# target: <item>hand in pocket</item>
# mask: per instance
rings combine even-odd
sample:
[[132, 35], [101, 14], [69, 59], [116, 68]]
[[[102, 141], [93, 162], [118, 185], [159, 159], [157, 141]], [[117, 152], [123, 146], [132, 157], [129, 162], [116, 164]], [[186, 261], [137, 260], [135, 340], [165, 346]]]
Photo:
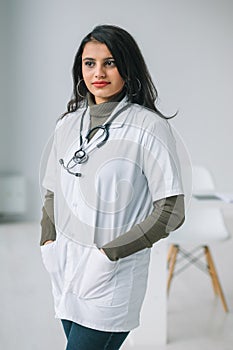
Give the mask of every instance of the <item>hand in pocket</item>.
[[106, 303], [111, 302], [115, 286], [115, 282], [116, 274], [118, 263], [112, 261], [104, 254], [97, 248], [91, 248], [85, 257], [80, 264], [76, 276], [73, 281], [75, 287], [75, 291], [81, 298], [90, 299], [95, 299], [100, 302]]

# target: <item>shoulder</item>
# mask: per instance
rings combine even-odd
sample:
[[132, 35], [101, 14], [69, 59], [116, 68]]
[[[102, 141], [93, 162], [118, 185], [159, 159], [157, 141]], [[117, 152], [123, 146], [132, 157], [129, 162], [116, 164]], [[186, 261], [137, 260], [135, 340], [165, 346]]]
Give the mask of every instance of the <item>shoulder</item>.
[[165, 129], [170, 130], [170, 126], [169, 121], [165, 118], [163, 118], [160, 116], [154, 111], [146, 107], [136, 104], [131, 104], [130, 110], [127, 119], [128, 122], [131, 122], [140, 126], [149, 131], [153, 131], [161, 129]]
[[128, 126], [132, 126], [137, 128], [140, 132], [142, 143], [143, 145], [147, 145], [155, 147], [156, 143], [159, 142], [161, 143], [159, 144], [170, 145], [171, 148], [175, 147], [176, 142], [173, 131], [168, 119], [164, 118], [160, 116], [154, 111], [148, 108], [136, 104], [132, 104], [129, 114], [127, 115], [126, 122]]

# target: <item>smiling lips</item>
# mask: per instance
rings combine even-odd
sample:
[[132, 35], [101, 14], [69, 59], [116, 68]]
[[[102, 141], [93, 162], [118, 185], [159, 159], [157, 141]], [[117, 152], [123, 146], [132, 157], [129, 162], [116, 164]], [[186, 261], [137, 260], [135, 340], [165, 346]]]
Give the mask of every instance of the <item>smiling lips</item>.
[[110, 82], [102, 81], [96, 81], [91, 84], [98, 88], [102, 88], [110, 84]]

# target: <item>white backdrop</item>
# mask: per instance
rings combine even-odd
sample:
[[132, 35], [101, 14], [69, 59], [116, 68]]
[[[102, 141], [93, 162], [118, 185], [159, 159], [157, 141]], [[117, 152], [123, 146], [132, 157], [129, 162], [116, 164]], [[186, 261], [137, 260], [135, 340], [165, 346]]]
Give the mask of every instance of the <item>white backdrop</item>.
[[38, 175], [40, 157], [45, 143], [52, 132], [57, 118], [65, 110], [67, 102], [71, 94], [71, 69], [75, 53], [80, 41], [95, 25], [106, 23], [120, 25], [129, 31], [135, 38], [140, 46], [159, 92], [161, 109], [169, 114], [179, 109], [179, 114], [171, 123], [176, 127], [188, 148], [193, 162], [207, 165], [214, 174], [219, 191], [233, 191], [232, 181], [233, 169], [231, 154], [233, 147], [232, 130], [233, 126], [232, 115], [233, 105], [232, 92], [233, 70], [232, 66], [233, 52], [232, 34], [233, 30], [233, 3], [229, 0], [199, 0], [193, 1], [179, 0], [167, 1], [161, 0], [137, 2], [133, 0], [112, 2], [106, 0], [85, 2], [77, 0], [2, 0], [0, 13], [1, 31], [2, 62], [0, 69], [2, 83], [1, 90], [1, 123], [0, 172], [17, 172], [26, 175], [29, 196], [27, 219], [39, 219], [41, 203], [39, 192]]

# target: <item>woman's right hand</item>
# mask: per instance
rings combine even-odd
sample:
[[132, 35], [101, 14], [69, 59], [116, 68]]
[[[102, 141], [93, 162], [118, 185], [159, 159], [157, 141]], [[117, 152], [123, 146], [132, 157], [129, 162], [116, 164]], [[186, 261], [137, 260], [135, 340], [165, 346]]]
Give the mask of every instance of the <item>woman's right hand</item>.
[[49, 240], [45, 241], [43, 245], [49, 244], [55, 242], [52, 240]]

